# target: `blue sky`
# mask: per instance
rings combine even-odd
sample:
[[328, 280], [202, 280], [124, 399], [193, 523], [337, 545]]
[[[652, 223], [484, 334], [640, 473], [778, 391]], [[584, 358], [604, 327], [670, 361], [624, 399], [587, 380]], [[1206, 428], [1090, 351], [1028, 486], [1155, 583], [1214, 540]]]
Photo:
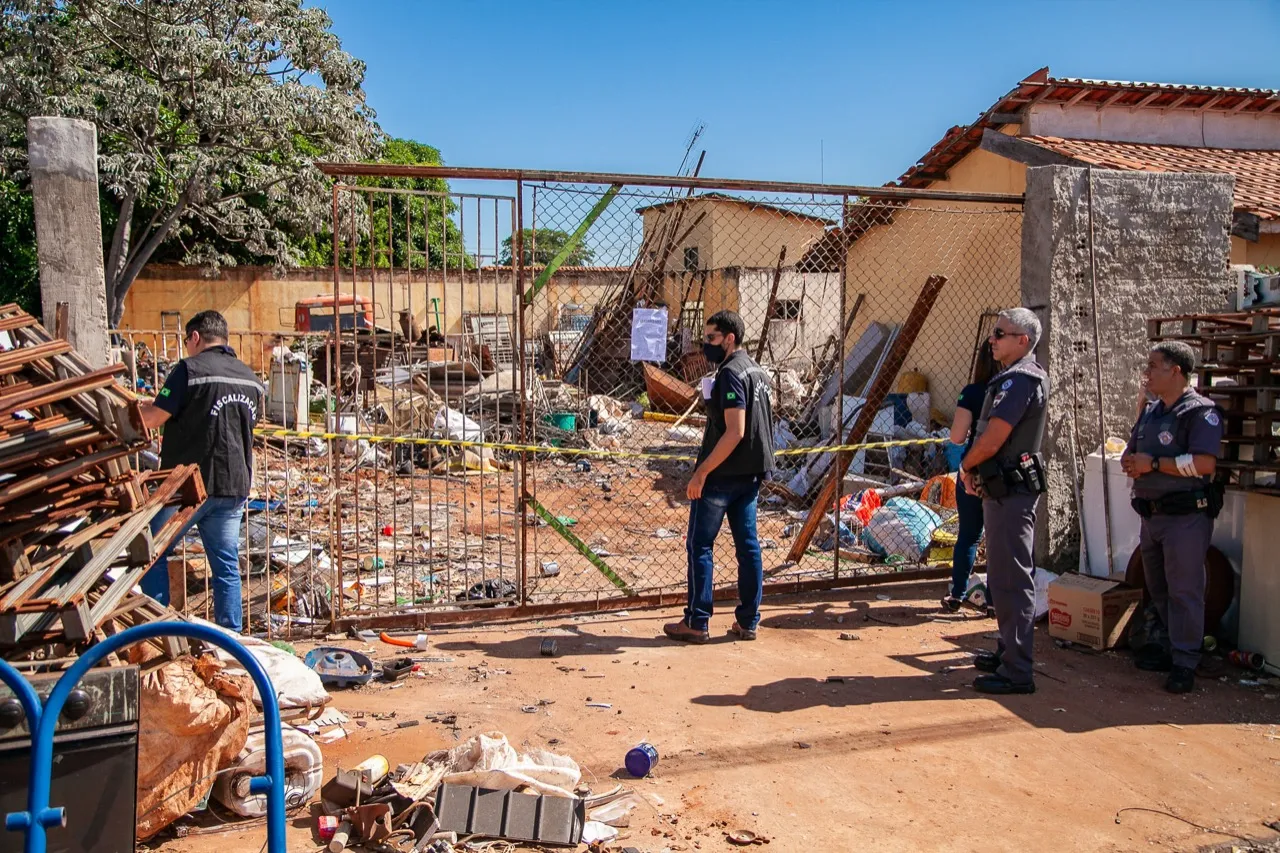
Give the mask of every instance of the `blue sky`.
[[1045, 64], [1057, 76], [1280, 88], [1280, 3], [1227, 0], [1140, 2], [764, 2], [713, 0], [681, 2], [434, 2], [403, 0], [322, 0], [346, 49], [369, 64], [365, 89], [385, 131], [437, 146], [449, 164], [674, 174], [689, 134], [700, 123], [707, 127], [697, 147], [708, 149], [704, 176], [876, 185], [897, 177], [953, 125], [968, 123], [1020, 79]]

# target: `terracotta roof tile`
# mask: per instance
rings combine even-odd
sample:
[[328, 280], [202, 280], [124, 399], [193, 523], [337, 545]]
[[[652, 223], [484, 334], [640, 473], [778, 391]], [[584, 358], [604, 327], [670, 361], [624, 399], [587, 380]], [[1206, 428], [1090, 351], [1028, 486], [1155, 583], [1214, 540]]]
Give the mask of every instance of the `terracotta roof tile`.
[[1252, 150], [1171, 146], [1050, 137], [1022, 137], [1022, 141], [1031, 142], [1084, 163], [1110, 169], [1156, 172], [1201, 172], [1228, 173], [1235, 176], [1235, 208], [1265, 219], [1280, 219], [1280, 150]]
[[946, 176], [950, 168], [980, 146], [984, 129], [998, 128], [1012, 116], [1035, 104], [1078, 104], [1097, 107], [1118, 107], [1179, 112], [1232, 112], [1250, 115], [1280, 114], [1280, 90], [1098, 80], [1052, 77], [1046, 66], [1026, 77], [968, 126], [954, 126], [914, 165], [899, 178], [898, 185], [906, 187], [927, 187]]

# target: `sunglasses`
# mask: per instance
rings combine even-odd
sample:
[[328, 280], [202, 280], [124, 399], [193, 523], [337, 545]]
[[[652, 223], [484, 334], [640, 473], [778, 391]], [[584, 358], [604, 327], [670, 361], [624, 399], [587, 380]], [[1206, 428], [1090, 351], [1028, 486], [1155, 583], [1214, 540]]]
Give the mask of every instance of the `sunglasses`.
[[997, 327], [991, 332], [991, 337], [996, 340], [1000, 340], [1006, 337], [1025, 337], [1027, 333], [1012, 331], [1008, 331]]

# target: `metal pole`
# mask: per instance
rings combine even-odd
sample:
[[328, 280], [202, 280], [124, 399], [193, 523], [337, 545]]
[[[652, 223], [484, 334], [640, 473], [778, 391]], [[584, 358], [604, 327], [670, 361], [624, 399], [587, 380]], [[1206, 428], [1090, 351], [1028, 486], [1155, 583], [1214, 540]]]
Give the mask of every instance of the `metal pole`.
[[[519, 394], [517, 403], [518, 421], [518, 435], [521, 445], [527, 445], [530, 438], [529, 426], [531, 414], [528, 404], [528, 368], [526, 364], [527, 307], [523, 298], [525, 270], [524, 256], [523, 181], [517, 180], [513, 216], [512, 255], [514, 270], [513, 306], [517, 314], [517, 338], [519, 352], [516, 358], [519, 372], [518, 384]], [[528, 508], [525, 496], [528, 472], [528, 452], [522, 449], [516, 464], [513, 482], [514, 511], [518, 552], [519, 594], [521, 606], [527, 606], [530, 599], [528, 584]], [[532, 199], [536, 206], [536, 188]]]
[[1094, 236], [1093, 171], [1090, 166], [1087, 173], [1090, 285], [1096, 385], [1098, 396], [1098, 422], [1100, 438], [1107, 565], [1107, 575], [1111, 574], [1114, 568], [1109, 475], [1106, 454], [1106, 433], [1100, 346], [1100, 333], [1098, 315], [1096, 260]]
[[814, 194], [835, 194], [882, 199], [930, 199], [944, 201], [1023, 205], [1023, 194], [962, 192], [883, 186], [832, 185], [792, 182], [762, 181], [691, 176], [669, 176], [497, 168], [316, 162], [315, 166], [323, 173], [332, 177], [443, 178], [486, 180], [642, 186], [654, 186], [668, 188], [715, 188], [735, 191], [809, 195]]

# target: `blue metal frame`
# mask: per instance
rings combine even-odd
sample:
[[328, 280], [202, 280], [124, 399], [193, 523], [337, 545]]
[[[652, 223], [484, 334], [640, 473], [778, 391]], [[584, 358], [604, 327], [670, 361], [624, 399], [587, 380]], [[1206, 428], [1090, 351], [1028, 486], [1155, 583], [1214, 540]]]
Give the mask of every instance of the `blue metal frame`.
[[162, 636], [179, 636], [218, 646], [234, 657], [249, 673], [262, 699], [265, 730], [266, 774], [250, 780], [251, 793], [265, 793], [267, 798], [267, 839], [269, 853], [286, 853], [285, 828], [284, 765], [280, 716], [277, 698], [269, 677], [255, 657], [234, 637], [212, 626], [182, 622], [158, 622], [133, 627], [92, 646], [59, 679], [42, 707], [36, 692], [20, 673], [5, 661], [0, 660], [0, 680], [14, 691], [25, 711], [32, 739], [27, 811], [5, 815], [5, 829], [11, 831], [26, 830], [24, 853], [46, 853], [46, 830], [50, 827], [66, 827], [65, 807], [51, 807], [49, 803], [55, 727], [67, 697], [87, 672], [107, 655], [140, 642]]

